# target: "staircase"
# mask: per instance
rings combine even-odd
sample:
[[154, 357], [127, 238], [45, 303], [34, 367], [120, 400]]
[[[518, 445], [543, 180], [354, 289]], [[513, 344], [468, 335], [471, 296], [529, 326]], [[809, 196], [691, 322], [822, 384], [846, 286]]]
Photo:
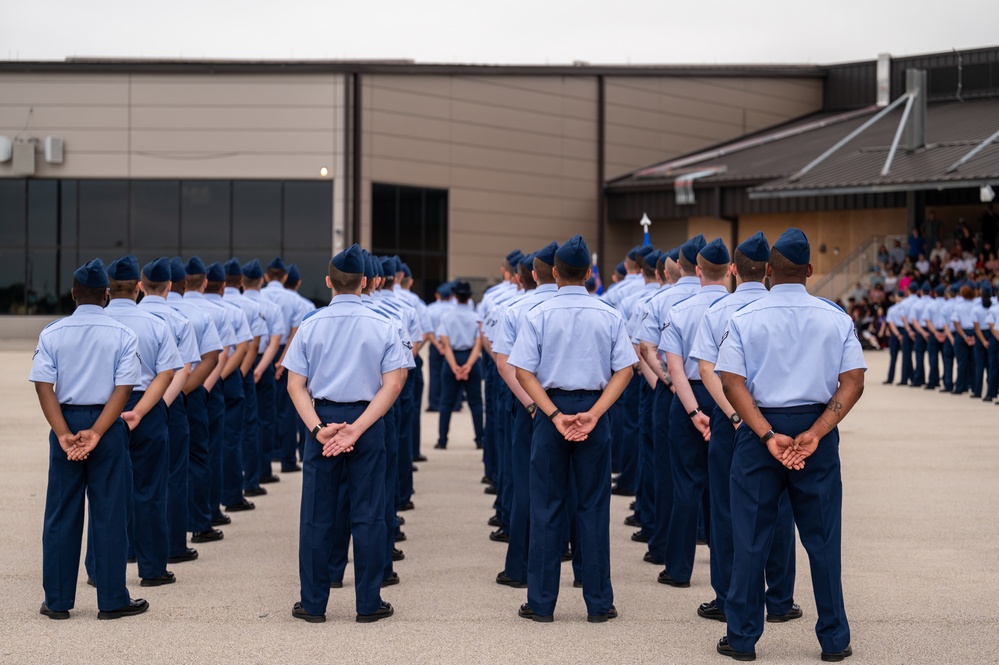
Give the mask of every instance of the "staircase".
[[869, 285], [867, 277], [874, 267], [878, 265], [877, 258], [878, 249], [883, 245], [887, 247], [893, 246], [895, 240], [900, 240], [905, 247], [906, 236], [898, 235], [876, 235], [868, 238], [849, 254], [836, 266], [808, 289], [812, 294], [835, 302], [844, 297], [859, 280], [865, 287]]

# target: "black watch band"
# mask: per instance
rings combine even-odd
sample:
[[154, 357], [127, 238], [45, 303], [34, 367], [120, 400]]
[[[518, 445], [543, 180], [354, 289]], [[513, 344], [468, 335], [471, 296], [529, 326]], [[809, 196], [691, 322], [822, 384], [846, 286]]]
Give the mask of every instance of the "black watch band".
[[696, 415], [701, 413], [702, 412], [700, 408], [696, 408], [687, 414], [691, 418], [692, 418]]
[[320, 422], [311, 430], [311, 434], [314, 439], [316, 439], [319, 432], [325, 427], [324, 423]]
[[538, 407], [537, 407], [536, 403], [532, 403], [526, 406], [525, 409], [528, 414], [528, 415], [533, 416], [537, 410]]
[[766, 445], [768, 441], [776, 436], [776, 434], [772, 428], [763, 435], [760, 439], [761, 444]]
[[547, 416], [550, 420], [552, 420], [557, 416], [561, 414], [561, 412], [557, 407], [552, 413]]
[[738, 424], [742, 422], [741, 418], [737, 412], [733, 412], [729, 417], [730, 422], [734, 425]]

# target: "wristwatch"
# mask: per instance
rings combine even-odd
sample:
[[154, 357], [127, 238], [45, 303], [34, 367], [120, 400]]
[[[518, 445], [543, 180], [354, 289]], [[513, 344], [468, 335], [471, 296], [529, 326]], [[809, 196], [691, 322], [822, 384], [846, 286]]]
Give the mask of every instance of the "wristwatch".
[[760, 439], [761, 444], [766, 445], [768, 441], [772, 438], [776, 436], [776, 434], [772, 428], [763, 435]]
[[701, 413], [702, 412], [700, 408], [696, 408], [687, 414], [691, 418], [692, 418], [696, 415]]
[[528, 415], [533, 417], [538, 408], [536, 403], [532, 403], [524, 407]]
[[553, 412], [547, 415], [547, 416], [550, 420], [554, 420], [555, 417], [561, 414], [561, 412], [557, 407]]
[[737, 412], [733, 412], [729, 417], [729, 419], [733, 425], [737, 425], [743, 421]]
[[319, 432], [325, 427], [325, 423], [320, 422], [311, 430], [311, 434], [314, 439], [316, 439]]

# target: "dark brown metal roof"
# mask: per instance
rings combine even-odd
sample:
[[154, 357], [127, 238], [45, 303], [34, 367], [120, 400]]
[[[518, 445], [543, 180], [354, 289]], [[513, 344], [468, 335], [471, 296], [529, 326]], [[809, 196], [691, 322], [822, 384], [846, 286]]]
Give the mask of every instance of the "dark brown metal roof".
[[889, 175], [880, 175], [902, 113], [901, 109], [896, 109], [795, 182], [788, 180], [791, 176], [870, 118], [878, 109], [867, 109], [846, 114], [824, 113], [808, 116], [780, 127], [704, 151], [639, 170], [608, 184], [608, 191], [671, 190], [677, 175], [723, 165], [725, 173], [697, 179], [694, 188], [734, 186], [749, 187], [751, 197], [799, 196], [936, 189], [959, 186], [968, 187], [999, 181], [999, 142], [992, 143], [953, 173], [945, 173], [950, 166], [999, 129], [999, 99], [976, 101], [930, 104], [927, 110], [927, 147], [911, 152], [905, 151], [904, 143], [898, 148]]

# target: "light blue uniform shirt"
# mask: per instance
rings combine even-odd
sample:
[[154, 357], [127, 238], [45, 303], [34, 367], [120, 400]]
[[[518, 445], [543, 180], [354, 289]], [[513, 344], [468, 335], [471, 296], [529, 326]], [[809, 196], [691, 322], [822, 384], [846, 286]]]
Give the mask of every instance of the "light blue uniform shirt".
[[983, 330], [987, 330], [987, 324], [988, 308], [984, 307], [983, 303], [980, 297], [975, 299], [972, 309], [972, 314], [974, 321], [978, 323], [979, 327]]
[[260, 308], [256, 302], [246, 297], [236, 287], [225, 287], [223, 299], [225, 303], [234, 305], [242, 311], [247, 321], [252, 337], [264, 337], [268, 336], [268, 327], [266, 322], [260, 315]]
[[644, 278], [641, 273], [626, 275], [624, 279], [618, 283], [617, 287], [607, 293], [606, 301], [619, 309], [624, 299], [630, 297], [633, 293], [644, 285]]
[[452, 349], [456, 351], [463, 351], [472, 349], [478, 336], [478, 329], [479, 321], [478, 314], [470, 304], [463, 304], [457, 303], [456, 306], [442, 313], [436, 332], [438, 338], [446, 336]]
[[483, 335], [487, 337], [491, 344], [495, 344], [502, 334], [503, 321], [507, 312], [512, 307], [516, 306], [535, 292], [533, 290], [520, 290], [516, 292], [515, 296], [502, 303], [499, 303], [491, 309], [489, 320], [484, 322], [482, 328]]
[[[398, 332], [400, 343], [410, 351], [408, 369], [415, 368], [415, 359], [412, 353], [413, 344], [409, 339], [397, 311], [384, 307], [369, 294], [362, 293], [360, 297], [364, 306], [389, 320]], [[305, 318], [309, 318], [315, 314], [311, 312]]]
[[412, 360], [412, 353], [400, 342], [397, 327], [385, 317], [364, 306], [357, 295], [336, 295], [328, 306], [305, 319], [290, 345], [283, 364], [288, 370], [306, 377], [309, 393], [315, 399], [323, 399], [343, 403], [372, 400], [382, 385], [382, 374], [407, 367]]
[[297, 304], [296, 319], [296, 327], [299, 326], [307, 314], [315, 310], [316, 306], [312, 300], [303, 296], [295, 290], [290, 291], [295, 295]]
[[96, 305], [79, 305], [72, 315], [49, 324], [41, 333], [33, 358], [28, 381], [54, 384], [55, 394], [60, 404], [83, 405], [105, 405], [117, 386], [125, 385], [134, 386], [139, 384], [141, 375], [138, 341], [134, 332], [108, 315], [103, 308]]
[[704, 313], [711, 304], [729, 295], [726, 287], [719, 285], [708, 285], [701, 287], [697, 293], [675, 304], [667, 313], [666, 324], [662, 332], [658, 348], [662, 354], [670, 353], [682, 357], [684, 364], [684, 373], [689, 380], [700, 380], [699, 365], [696, 358], [689, 356]]
[[942, 332], [947, 326], [947, 320], [945, 316], [945, 310], [948, 306], [947, 301], [941, 297], [937, 297], [932, 299], [930, 306], [926, 309], [926, 317], [938, 331]]
[[167, 304], [185, 315], [191, 322], [194, 329], [200, 356], [215, 351], [221, 351], [223, 346], [217, 330], [211, 318], [201, 311], [200, 307], [184, 299], [180, 294], [172, 292], [167, 295]]
[[656, 283], [652, 283], [644, 286], [631, 301], [631, 304], [625, 317], [626, 323], [626, 329], [633, 344], [639, 344], [640, 342], [636, 336], [638, 329], [642, 322], [649, 301], [657, 294], [667, 289], [671, 288], [670, 285], [660, 285]]
[[552, 297], [559, 291], [555, 284], [544, 284], [531, 291], [521, 299], [507, 308], [503, 315], [502, 321], [497, 325], [495, 339], [492, 340], [492, 352], [509, 356], [511, 352], [526, 313], [536, 305], [547, 300]]
[[481, 319], [485, 321], [488, 317], [490, 309], [497, 298], [506, 297], [509, 291], [517, 291], [516, 285], [507, 281], [505, 281], [488, 288], [484, 293], [483, 297], [476, 309]]
[[893, 323], [898, 328], [900, 332], [904, 334], [903, 312], [904, 312], [903, 302], [897, 302], [889, 308], [886, 313], [886, 320], [891, 323]]
[[168, 305], [166, 299], [161, 296], [145, 295], [138, 305], [139, 309], [149, 312], [158, 317], [169, 325], [174, 335], [174, 339], [183, 362], [197, 364], [201, 359], [195, 331], [193, 325], [185, 315]]
[[700, 289], [700, 278], [687, 276], [680, 278], [670, 289], [657, 291], [646, 303], [645, 310], [642, 314], [643, 319], [634, 336], [640, 342], [644, 342], [658, 347], [666, 321], [666, 316], [670, 308], [678, 302], [695, 293]]
[[428, 306], [427, 311], [428, 322], [431, 328], [435, 335], [438, 323], [439, 325], [440, 316], [445, 309], [454, 305], [455, 301], [448, 299], [435, 301]]
[[189, 302], [193, 305], [200, 308], [203, 314], [210, 319], [214, 326], [223, 347], [230, 348], [236, 344], [234, 331], [232, 327], [227, 313], [221, 303], [216, 304], [207, 299], [204, 294], [194, 291], [189, 291], [182, 296], [185, 303]]
[[[986, 327], [983, 328], [983, 332], [987, 332], [987, 327], [990, 323], [993, 327], [999, 328], [999, 299], [993, 298], [992, 304], [988, 311], [988, 314], [986, 320]], [[986, 335], [986, 339], [990, 342], [990, 346], [995, 341], [994, 336]]]
[[407, 289], [404, 289], [397, 284], [393, 284], [393, 292], [397, 298], [401, 299], [409, 305], [415, 310], [419, 324], [421, 332], [425, 334], [433, 332], [426, 314], [427, 305], [418, 295]]
[[225, 311], [234, 339], [232, 346], [245, 342], [249, 342], [255, 337], [252, 333], [247, 319], [241, 308], [231, 301], [226, 301], [220, 294], [204, 294], [205, 300], [217, 306], [221, 307]]
[[698, 361], [703, 360], [713, 364], [717, 362], [719, 350], [724, 333], [733, 314], [740, 309], [764, 296], [769, 292], [761, 282], [746, 282], [738, 285], [735, 292], [730, 295], [722, 296], [708, 307], [704, 314], [695, 336], [693, 345], [690, 350], [690, 357]]
[[838, 307], [808, 294], [803, 284], [778, 284], [768, 294], [734, 313], [720, 349], [715, 371], [732, 373], [746, 378], [749, 391], [758, 405], [765, 408], [787, 407], [828, 403], [838, 386], [838, 375], [848, 371], [867, 368], [852, 319]]
[[285, 324], [281, 339], [281, 344], [286, 344], [293, 328], [297, 328], [301, 320], [295, 320], [299, 307], [293, 298], [298, 298], [289, 290], [284, 288], [283, 284], [278, 281], [270, 281], [260, 291], [261, 295], [279, 308]]
[[110, 301], [105, 309], [107, 315], [130, 328], [137, 335], [141, 369], [140, 382], [134, 386], [136, 391], [146, 391], [157, 374], [165, 371], [178, 369], [184, 366], [171, 330], [166, 322], [153, 314], [138, 307], [135, 302], [127, 298], [115, 298]]
[[619, 312], [601, 300], [591, 297], [583, 286], [563, 286], [554, 296], [530, 309], [526, 314], [507, 363], [534, 373], [544, 389], [581, 390], [603, 390], [614, 373], [638, 363], [638, 359], [625, 329], [625, 323]]
[[[280, 308], [268, 298], [261, 295], [261, 291], [254, 289], [248, 289], [244, 292], [243, 296], [254, 302], [258, 307], [260, 311], [260, 315], [264, 320], [267, 325], [268, 332], [267, 335], [268, 338], [275, 335], [280, 335], [282, 340], [287, 338], [289, 331], [286, 320]], [[263, 353], [268, 340], [263, 340], [260, 346], [259, 353]]]
[[402, 299], [398, 297], [390, 290], [383, 289], [372, 293], [373, 300], [383, 309], [395, 311], [402, 323], [411, 344], [417, 344], [422, 341], [423, 334], [416, 311]]
[[952, 320], [957, 322], [957, 326], [966, 330], [973, 328], [975, 318], [973, 312], [975, 303], [975, 299], [969, 300], [959, 296], [954, 299], [954, 304], [951, 316]]

